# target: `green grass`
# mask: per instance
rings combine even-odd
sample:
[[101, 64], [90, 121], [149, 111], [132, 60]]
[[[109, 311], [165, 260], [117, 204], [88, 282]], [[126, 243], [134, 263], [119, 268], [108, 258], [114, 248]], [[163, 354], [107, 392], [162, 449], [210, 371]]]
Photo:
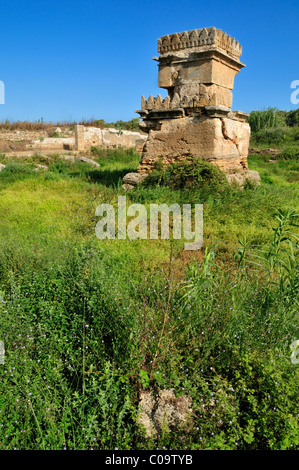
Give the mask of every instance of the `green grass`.
[[[299, 449], [297, 405], [298, 366], [290, 362], [290, 345], [298, 336], [298, 272], [296, 228], [298, 209], [298, 161], [282, 160], [272, 164], [269, 158], [255, 155], [248, 157], [249, 166], [261, 174], [261, 186], [243, 189], [229, 187], [222, 191], [209, 191], [205, 188], [173, 189], [166, 186], [141, 186], [130, 192], [123, 191], [121, 178], [126, 172], [136, 170], [140, 158], [132, 151], [100, 151], [94, 148], [93, 157], [101, 166], [95, 170], [88, 164], [60, 162], [54, 155], [52, 163], [40, 162], [38, 156], [21, 164], [14, 160], [0, 174], [0, 337], [6, 347], [5, 364], [1, 366], [0, 422], [1, 428], [0, 449], [162, 449]], [[96, 207], [103, 202], [117, 206], [118, 195], [126, 195], [128, 204], [142, 203], [148, 208], [151, 203], [204, 203], [204, 246], [199, 252], [185, 252], [181, 240], [100, 240], [95, 237]], [[144, 390], [154, 390], [174, 388], [176, 396], [187, 395], [192, 398], [193, 424], [189, 429], [170, 429], [160, 433], [156, 439], [147, 439], [136, 422], [139, 394]], [[33, 167], [36, 162], [49, 164], [49, 172], [36, 172]]]
[[276, 128], [271, 128], [260, 130], [262, 131], [252, 133], [251, 140], [251, 146], [254, 147], [265, 148], [269, 147], [277, 149], [284, 149], [282, 150], [290, 149], [299, 150], [299, 128], [297, 127], [292, 128], [286, 127], [278, 127]]
[[287, 112], [279, 110], [275, 108], [267, 108], [269, 109], [255, 111], [251, 112], [248, 120], [251, 130], [251, 136], [250, 143], [251, 147], [266, 148], [270, 147], [275, 149], [279, 149], [285, 152], [297, 154], [297, 158], [298, 160], [299, 144], [298, 109]]

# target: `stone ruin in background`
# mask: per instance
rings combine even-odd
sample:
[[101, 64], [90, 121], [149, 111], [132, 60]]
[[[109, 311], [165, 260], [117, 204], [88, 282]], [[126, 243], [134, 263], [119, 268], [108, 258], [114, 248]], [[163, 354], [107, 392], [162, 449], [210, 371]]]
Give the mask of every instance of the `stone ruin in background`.
[[136, 111], [141, 117], [140, 128], [148, 134], [143, 150], [141, 160], [136, 174], [129, 174], [124, 177], [125, 188], [138, 183], [153, 169], [159, 159], [164, 164], [177, 162], [189, 157], [203, 159], [218, 166], [226, 173], [228, 180], [242, 184], [246, 179], [259, 180], [258, 172], [248, 170], [247, 159], [250, 134], [250, 128], [247, 122], [248, 114], [240, 111], [232, 111], [232, 92], [235, 77], [245, 65], [240, 60], [242, 48], [238, 41], [215, 27], [210, 27], [164, 36], [158, 39], [158, 51], [161, 56], [152, 58], [158, 62], [158, 86], [168, 91], [168, 95], [163, 100], [160, 94], [155, 99], [152, 95], [147, 99], [141, 97], [141, 109]]

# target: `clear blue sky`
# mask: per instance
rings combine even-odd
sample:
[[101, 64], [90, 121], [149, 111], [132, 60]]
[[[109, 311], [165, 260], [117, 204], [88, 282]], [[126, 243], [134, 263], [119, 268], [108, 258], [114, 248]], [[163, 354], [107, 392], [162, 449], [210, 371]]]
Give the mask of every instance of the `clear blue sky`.
[[298, 44], [299, 40], [299, 0], [293, 0], [204, 0], [129, 0], [63, 0], [0, 0], [1, 27], [0, 31], [1, 47], [0, 80], [5, 83], [5, 104], [0, 105], [0, 120], [35, 120], [56, 121], [90, 119], [104, 119], [108, 122], [119, 120], [128, 120], [138, 116], [133, 111], [140, 108], [140, 96], [160, 93], [166, 97], [166, 91], [157, 89], [157, 63], [151, 59], [157, 54], [157, 38], [163, 35], [198, 28], [213, 26], [221, 29], [238, 40], [244, 49], [241, 59], [247, 67], [238, 74], [235, 81], [233, 108], [249, 112], [253, 110], [272, 106], [288, 110], [296, 108], [290, 101], [291, 90], [290, 85], [293, 80], [299, 80]]

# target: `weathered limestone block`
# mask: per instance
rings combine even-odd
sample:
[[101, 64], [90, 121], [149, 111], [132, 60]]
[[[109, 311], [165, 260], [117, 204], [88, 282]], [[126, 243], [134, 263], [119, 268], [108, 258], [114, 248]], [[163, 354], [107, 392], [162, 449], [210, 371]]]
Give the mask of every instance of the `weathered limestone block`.
[[45, 152], [49, 150], [55, 151], [54, 150], [60, 151], [63, 150], [73, 150], [75, 143], [75, 142], [73, 137], [60, 138], [52, 138], [48, 137], [50, 138], [45, 138], [41, 141], [42, 140], [35, 140], [25, 146], [28, 148], [33, 148], [41, 152]]
[[145, 142], [146, 136], [139, 132], [135, 132], [124, 130], [120, 130], [112, 128], [106, 128], [102, 129], [94, 127], [87, 127], [80, 125], [75, 125], [75, 146], [76, 150], [89, 150], [91, 146], [96, 146], [104, 148], [116, 148], [120, 146], [124, 148], [136, 148], [141, 149], [141, 142]]
[[166, 89], [174, 86], [178, 76], [178, 72], [176, 71], [174, 67], [169, 66], [165, 65], [167, 66], [161, 66], [161, 67], [159, 71], [158, 82], [158, 86], [161, 88], [166, 88]]
[[144, 110], [146, 109], [146, 100], [144, 96], [142, 94], [141, 101], [141, 109]]
[[[210, 105], [215, 106], [221, 105], [226, 107], [231, 108], [233, 95], [231, 90], [226, 88], [217, 86], [218, 85], [213, 84], [213, 85], [206, 86], [207, 92], [209, 96], [210, 100]], [[212, 98], [216, 95], [217, 99], [217, 102], [212, 102]]]
[[141, 154], [143, 151], [145, 143], [145, 137], [142, 139], [136, 139], [135, 144], [135, 146], [136, 152]]
[[154, 99], [152, 95], [150, 95], [147, 101], [146, 105], [146, 109], [150, 110], [154, 108]]
[[84, 126], [82, 125], [76, 125], [75, 128], [75, 149], [79, 150], [83, 150], [85, 148], [84, 137]]
[[242, 159], [247, 159], [250, 137], [250, 127], [248, 123], [235, 120], [228, 118], [222, 118], [222, 132], [224, 137], [229, 140], [234, 142]]
[[226, 118], [192, 117], [186, 117], [180, 119], [166, 120], [162, 122], [160, 130], [150, 130], [145, 146], [138, 172], [145, 173], [153, 169], [156, 162], [161, 158], [163, 162], [168, 163], [181, 160], [187, 157], [200, 158], [210, 161], [224, 170], [236, 168], [247, 168], [246, 160], [247, 156], [250, 133], [249, 124]]

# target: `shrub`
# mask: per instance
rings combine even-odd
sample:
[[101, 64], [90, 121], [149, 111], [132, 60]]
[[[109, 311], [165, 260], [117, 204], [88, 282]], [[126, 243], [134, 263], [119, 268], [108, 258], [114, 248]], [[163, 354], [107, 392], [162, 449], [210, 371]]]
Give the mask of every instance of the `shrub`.
[[293, 110], [287, 113], [286, 120], [286, 124], [291, 127], [299, 126], [299, 108], [295, 110]]
[[210, 189], [222, 189], [228, 187], [228, 183], [224, 173], [216, 166], [202, 159], [190, 159], [190, 158], [180, 162], [167, 165], [165, 168], [161, 168], [160, 162], [145, 181], [144, 184], [149, 185], [155, 184], [163, 186], [168, 186], [173, 189], [194, 188], [207, 187]]
[[289, 160], [298, 161], [299, 159], [299, 150], [296, 149], [292, 147], [288, 147], [282, 153], [275, 157], [276, 160]]
[[259, 131], [254, 136], [257, 143], [272, 144], [279, 144], [285, 141], [288, 133], [286, 128], [268, 128]]
[[49, 170], [55, 173], [60, 173], [60, 174], [64, 173], [68, 173], [70, 168], [70, 163], [62, 160], [58, 160], [57, 162], [54, 162], [50, 165]]
[[33, 166], [31, 165], [27, 165], [22, 163], [16, 162], [10, 162], [12, 163], [8, 163], [4, 169], [3, 168], [2, 172], [7, 173], [14, 173], [31, 174], [35, 172]]

